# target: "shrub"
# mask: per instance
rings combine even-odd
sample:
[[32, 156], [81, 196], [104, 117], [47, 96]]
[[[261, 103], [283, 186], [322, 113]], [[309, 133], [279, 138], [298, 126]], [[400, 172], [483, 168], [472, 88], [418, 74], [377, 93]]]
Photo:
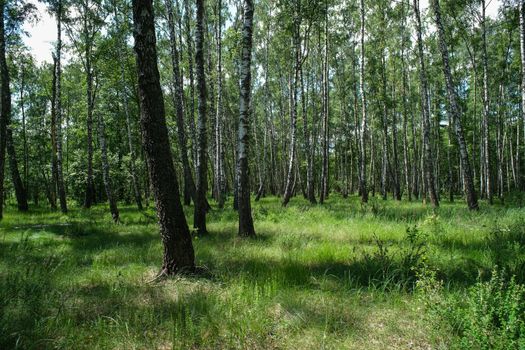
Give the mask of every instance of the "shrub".
[[494, 270], [489, 282], [479, 282], [469, 290], [465, 307], [462, 311], [463, 329], [460, 347], [466, 349], [525, 349], [525, 286], [516, 282], [514, 277], [507, 279], [504, 271]]
[[443, 283], [437, 280], [435, 274], [431, 273], [421, 277], [417, 284], [420, 299], [427, 310], [428, 321], [434, 324], [441, 329], [442, 333], [453, 331], [451, 348], [459, 349], [500, 350], [525, 349], [525, 286], [516, 282], [514, 277], [508, 278], [505, 270], [494, 269], [489, 281], [478, 280], [476, 284], [468, 289], [466, 293], [462, 293], [447, 297], [443, 293]]

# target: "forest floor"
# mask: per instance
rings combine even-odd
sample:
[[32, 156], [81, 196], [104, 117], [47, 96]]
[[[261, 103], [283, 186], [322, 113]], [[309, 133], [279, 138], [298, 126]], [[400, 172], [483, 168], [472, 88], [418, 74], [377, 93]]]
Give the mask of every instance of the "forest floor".
[[[86, 210], [75, 208], [67, 215], [36, 208], [28, 214], [20, 214], [10, 206], [0, 227], [0, 348], [123, 349], [423, 349], [449, 348], [461, 340], [457, 328], [436, 315], [433, 300], [464, 299], [479, 279], [488, 279], [495, 264], [517, 272], [524, 267], [525, 209], [519, 209], [520, 204], [489, 206], [482, 202], [480, 212], [468, 212], [463, 201], [446, 202], [435, 212], [419, 202], [373, 200], [363, 207], [356, 196], [346, 199], [334, 195], [323, 205], [311, 206], [301, 198], [294, 198], [288, 208], [282, 208], [278, 198], [264, 198], [252, 206], [258, 238], [246, 240], [237, 238], [237, 214], [231, 209], [213, 209], [208, 216], [209, 236], [193, 238], [197, 263], [206, 272], [198, 276], [173, 278], [159, 283], [148, 283], [160, 269], [162, 251], [155, 215], [151, 208], [142, 213], [130, 206], [120, 208], [122, 224], [114, 225], [105, 204]], [[520, 229], [519, 237], [508, 235]], [[192, 209], [188, 207], [186, 211], [190, 220]]]

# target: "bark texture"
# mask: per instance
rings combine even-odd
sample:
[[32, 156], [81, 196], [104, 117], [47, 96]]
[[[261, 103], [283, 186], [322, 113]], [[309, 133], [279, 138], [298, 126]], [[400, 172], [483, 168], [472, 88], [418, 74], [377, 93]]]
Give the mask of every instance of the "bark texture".
[[238, 151], [238, 167], [239, 171], [238, 180], [238, 191], [239, 235], [245, 237], [250, 237], [255, 236], [253, 221], [251, 210], [248, 157], [249, 143], [250, 117], [251, 87], [251, 65], [253, 34], [253, 20], [254, 8], [252, 0], [244, 0], [244, 16], [242, 32], [242, 57], [240, 73], [241, 84], [240, 97], [240, 107]]
[[419, 5], [419, 0], [414, 0], [413, 3], [416, 22], [417, 41], [419, 65], [419, 70], [421, 89], [422, 130], [423, 146], [424, 151], [423, 158], [423, 163], [425, 183], [427, 190], [429, 194], [431, 203], [434, 208], [439, 207], [439, 201], [435, 186], [435, 179], [433, 169], [434, 164], [431, 144], [430, 140], [431, 132], [430, 116], [428, 94], [428, 83], [427, 74], [424, 56], [422, 36], [422, 29]]
[[367, 128], [367, 113], [366, 96], [364, 83], [365, 65], [365, 47], [364, 43], [365, 35], [365, 15], [364, 0], [360, 0], [360, 50], [359, 83], [361, 99], [361, 114], [360, 141], [359, 174], [359, 190], [362, 203], [368, 203], [367, 175], [366, 166], [367, 154], [366, 150]]
[[471, 165], [467, 147], [464, 135], [457, 95], [454, 85], [449, 60], [449, 54], [447, 45], [445, 39], [445, 32], [442, 20], [439, 0], [432, 0], [431, 5], [433, 9], [438, 35], [439, 47], [441, 52], [443, 64], [443, 70], [445, 78], [449, 108], [449, 112], [452, 117], [452, 122], [454, 126], [455, 134], [459, 147], [465, 192], [468, 208], [475, 211], [479, 208], [478, 203], [477, 196], [474, 185]]
[[163, 265], [161, 273], [169, 275], [177, 273], [194, 271], [195, 267], [193, 246], [189, 230], [180, 201], [177, 177], [173, 163], [165, 117], [164, 103], [157, 63], [157, 54], [152, 0], [133, 0], [133, 9], [134, 32], [141, 116], [140, 121], [142, 133], [142, 143], [147, 161], [149, 175], [157, 209], [160, 229], [164, 250]]
[[204, 10], [205, 12], [204, 0], [197, 0], [197, 15], [196, 38], [195, 42], [196, 46], [196, 51], [195, 58], [197, 81], [198, 97], [198, 137], [197, 164], [195, 205], [194, 210], [194, 227], [199, 234], [207, 234], [206, 222], [207, 200], [206, 201], [207, 181], [207, 121], [206, 90], [204, 52], [204, 43], [205, 25]]

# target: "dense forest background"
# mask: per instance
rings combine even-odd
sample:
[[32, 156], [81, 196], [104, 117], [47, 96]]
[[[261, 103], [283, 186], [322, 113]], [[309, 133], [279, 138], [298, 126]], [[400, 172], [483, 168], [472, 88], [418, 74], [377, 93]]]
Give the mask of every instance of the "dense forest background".
[[[419, 200], [429, 197], [435, 205], [441, 197], [451, 200], [468, 191], [464, 175], [471, 173], [472, 188], [482, 200], [504, 199], [507, 194], [522, 191], [524, 182], [524, 114], [522, 110], [522, 29], [518, 4], [503, 1], [495, 18], [485, 16], [485, 1], [442, 1], [440, 27], [430, 6], [420, 13], [418, 2], [294, 1], [259, 1], [255, 4], [252, 117], [250, 125], [250, 187], [256, 195], [281, 195], [285, 203], [296, 193], [321, 203], [332, 192], [357, 193], [363, 185], [372, 195]], [[151, 196], [140, 141], [138, 98], [132, 35], [131, 12], [129, 2], [67, 1], [49, 3], [47, 8], [54, 17], [61, 5], [61, 48], [48, 53], [59, 63], [36, 62], [22, 40], [21, 23], [39, 17], [29, 4], [9, 0], [3, 13], [6, 23], [5, 40], [12, 101], [10, 160], [16, 152], [17, 164], [9, 162], [9, 175], [17, 171], [30, 201], [57, 207], [62, 191], [70, 202], [86, 206], [108, 199], [108, 185], [116, 200], [145, 206]], [[206, 179], [208, 191], [219, 202], [235, 194], [240, 82], [242, 3], [217, 1], [205, 2], [204, 50], [206, 90]], [[156, 2], [159, 67], [167, 111], [171, 142], [186, 204], [195, 181], [200, 136], [197, 115], [197, 83], [195, 69], [195, 8], [190, 2], [170, 4]], [[450, 104], [440, 45], [445, 44], [455, 105]], [[177, 115], [177, 89], [182, 88], [182, 120]], [[15, 199], [13, 181], [6, 182], [7, 201]], [[455, 124], [462, 125], [463, 145], [458, 142]], [[56, 89], [57, 66], [62, 86]], [[468, 158], [461, 156], [464, 145]], [[442, 39], [437, 28], [443, 28]]]

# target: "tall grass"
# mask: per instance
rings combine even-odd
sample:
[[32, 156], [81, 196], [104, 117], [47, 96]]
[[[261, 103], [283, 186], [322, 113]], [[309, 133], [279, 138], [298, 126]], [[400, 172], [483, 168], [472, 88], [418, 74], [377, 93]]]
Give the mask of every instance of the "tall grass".
[[254, 204], [253, 212], [258, 238], [249, 240], [236, 238], [237, 214], [231, 209], [213, 209], [208, 217], [210, 236], [194, 238], [197, 262], [208, 273], [198, 277], [179, 277], [155, 284], [146, 283], [157, 273], [161, 262], [161, 247], [154, 213], [151, 209], [141, 213], [130, 207], [121, 208], [121, 225], [114, 225], [104, 205], [88, 210], [74, 209], [66, 216], [35, 207], [30, 214], [20, 214], [10, 207], [0, 227], [0, 349], [22, 348], [45, 349], [282, 349], [330, 349], [439, 348], [461, 342], [459, 333], [453, 337], [428, 322], [422, 314], [433, 314], [413, 289], [419, 277], [430, 269], [442, 284], [439, 294], [444, 298], [460, 295], [489, 278], [496, 264], [516, 274], [522, 271], [525, 254], [519, 226], [525, 221], [525, 210], [508, 206], [482, 207], [479, 213], [468, 212], [463, 203], [445, 204], [436, 212], [418, 203], [372, 200], [370, 205], [362, 206], [357, 198], [343, 199], [333, 194], [324, 206], [311, 206], [298, 197], [284, 210], [277, 198], [264, 198]]

